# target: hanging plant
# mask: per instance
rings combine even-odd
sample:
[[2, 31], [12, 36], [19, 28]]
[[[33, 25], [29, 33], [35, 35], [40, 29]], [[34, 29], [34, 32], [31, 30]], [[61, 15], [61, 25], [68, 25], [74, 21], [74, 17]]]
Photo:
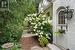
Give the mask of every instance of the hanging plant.
[[65, 30], [59, 29], [58, 31], [61, 33], [65, 33]]
[[59, 35], [65, 33], [65, 30], [59, 29], [53, 34]]

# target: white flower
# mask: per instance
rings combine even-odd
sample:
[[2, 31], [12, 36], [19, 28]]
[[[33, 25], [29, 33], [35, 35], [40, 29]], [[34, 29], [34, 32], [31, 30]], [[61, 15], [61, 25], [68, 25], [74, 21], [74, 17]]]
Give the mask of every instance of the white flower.
[[42, 35], [39, 36], [42, 37]]
[[40, 36], [39, 35], [39, 37], [40, 37]]
[[43, 34], [42, 30], [39, 34]]
[[41, 26], [41, 24], [42, 23], [38, 22], [38, 25]]
[[33, 31], [36, 31], [34, 28]]
[[36, 16], [38, 14], [33, 14], [33, 16]]
[[36, 16], [38, 14], [28, 14], [28, 16]]
[[48, 36], [48, 34], [45, 35]]
[[38, 33], [35, 34], [38, 35]]
[[43, 27], [40, 28], [43, 29]]
[[34, 20], [36, 19], [32, 17], [33, 21]]
[[30, 15], [31, 14], [27, 15], [30, 16]]
[[33, 27], [36, 29], [37, 28], [37, 24]]
[[39, 35], [39, 37], [42, 37], [42, 35]]
[[42, 31], [38, 30], [36, 31], [39, 33]]
[[28, 18], [30, 22], [32, 19], [30, 16], [29, 18]]
[[47, 21], [43, 21], [43, 23], [47, 23]]
[[28, 17], [27, 17], [23, 20], [28, 21]]
[[36, 17], [36, 20], [40, 20], [40, 18]]
[[23, 20], [26, 21], [26, 18]]
[[47, 33], [46, 36], [49, 40], [50, 38]]
[[41, 16], [44, 17], [46, 17], [46, 15]]
[[46, 23], [43, 21], [42, 24], [43, 25]]
[[45, 18], [42, 19], [45, 20]]
[[52, 21], [48, 19], [48, 21], [46, 22], [51, 23]]
[[37, 23], [32, 23], [30, 24], [35, 25]]

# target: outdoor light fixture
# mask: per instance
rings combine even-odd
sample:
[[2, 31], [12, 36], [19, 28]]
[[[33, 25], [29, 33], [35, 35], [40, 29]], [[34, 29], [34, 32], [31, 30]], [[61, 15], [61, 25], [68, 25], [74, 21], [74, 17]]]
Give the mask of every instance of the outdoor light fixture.
[[48, 0], [46, 1], [52, 2], [56, 1], [54, 0]]
[[53, 0], [46, 0], [50, 2]]
[[65, 11], [65, 15], [68, 21], [69, 20], [73, 17], [73, 15], [74, 9], [69, 9], [69, 6], [67, 6]]

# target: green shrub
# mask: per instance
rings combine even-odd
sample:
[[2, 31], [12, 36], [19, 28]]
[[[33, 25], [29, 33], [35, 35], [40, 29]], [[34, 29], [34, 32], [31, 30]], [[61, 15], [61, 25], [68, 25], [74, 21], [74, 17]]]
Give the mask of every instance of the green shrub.
[[[50, 18], [43, 14], [38, 15], [38, 16], [37, 18], [37, 14], [29, 14], [25, 19], [23, 23], [26, 24], [24, 23], [28, 23], [28, 26], [32, 33], [38, 35], [39, 38], [42, 39], [41, 41], [40, 39], [40, 43], [43, 45], [47, 43], [43, 43], [43, 39], [44, 38], [46, 40], [50, 39], [49, 36], [50, 34], [51, 36], [52, 30], [52, 26], [50, 20]], [[44, 40], [44, 42], [45, 42], [45, 41]], [[42, 36], [43, 36], [43, 37], [42, 37]]]
[[15, 45], [11, 48], [9, 49], [12, 50], [21, 50], [21, 46], [20, 48], [19, 44], [13, 44]]
[[[19, 41], [20, 38], [21, 36], [21, 35], [24, 29], [23, 28], [24, 25], [23, 25], [23, 21], [25, 17], [27, 14], [34, 13], [34, 12], [37, 12], [35, 11], [37, 9], [35, 8], [35, 2], [33, 0], [11, 0], [9, 1], [9, 11], [0, 11], [0, 45], [9, 42]], [[9, 12], [10, 11], [10, 12]]]
[[37, 35], [44, 34], [42, 35], [46, 34], [45, 35], [52, 32], [49, 30], [52, 29], [52, 26], [50, 22], [50, 17], [49, 19], [46, 15], [40, 14], [37, 18], [36, 14], [31, 14], [29, 15], [25, 18], [24, 23], [28, 23], [29, 29], [31, 29], [31, 32], [35, 34], [39, 34]]
[[47, 38], [42, 36], [42, 38], [41, 36], [38, 40], [41, 46], [44, 46], [49, 43]]
[[19, 41], [20, 38], [23, 30], [23, 22], [19, 22], [22, 20], [20, 18], [20, 20], [14, 17], [14, 16], [11, 12], [7, 11], [0, 11], [0, 20], [1, 18], [0, 23], [0, 45], [4, 43], [10, 42]]

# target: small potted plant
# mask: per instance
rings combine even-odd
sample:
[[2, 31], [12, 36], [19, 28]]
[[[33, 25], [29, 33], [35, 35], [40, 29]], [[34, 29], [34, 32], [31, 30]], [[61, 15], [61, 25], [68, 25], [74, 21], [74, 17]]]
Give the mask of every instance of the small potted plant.
[[63, 33], [65, 33], [65, 30], [59, 29], [58, 32]]
[[41, 47], [42, 47], [46, 46], [49, 42], [47, 38], [43, 36], [41, 37], [39, 37], [38, 40]]

